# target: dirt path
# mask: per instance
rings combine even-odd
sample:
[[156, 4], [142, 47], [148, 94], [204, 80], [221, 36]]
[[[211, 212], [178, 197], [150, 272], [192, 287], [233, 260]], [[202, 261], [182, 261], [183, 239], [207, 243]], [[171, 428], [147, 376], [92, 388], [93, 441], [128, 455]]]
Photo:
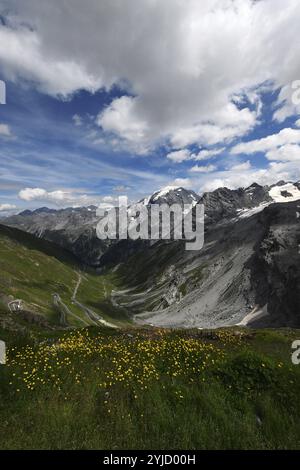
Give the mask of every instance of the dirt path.
[[72, 300], [75, 300], [76, 298], [76, 294], [77, 296], [78, 289], [82, 281], [82, 277], [80, 273], [76, 273], [78, 274], [78, 280], [73, 293]]

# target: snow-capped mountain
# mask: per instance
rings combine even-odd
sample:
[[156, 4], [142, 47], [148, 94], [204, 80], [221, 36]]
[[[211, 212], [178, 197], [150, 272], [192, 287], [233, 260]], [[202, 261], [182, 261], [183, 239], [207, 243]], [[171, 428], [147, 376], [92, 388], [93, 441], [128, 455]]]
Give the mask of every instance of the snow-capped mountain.
[[288, 183], [281, 181], [271, 186], [262, 186], [255, 183], [246, 188], [241, 188], [234, 190], [226, 188], [220, 188], [212, 192], [206, 193], [200, 198], [200, 202], [205, 205], [206, 224], [213, 223], [238, 217], [247, 217], [259, 212], [272, 203], [285, 203], [300, 200], [300, 183]]
[[[169, 186], [164, 188], [128, 207], [128, 216], [133, 218], [142, 206], [148, 207], [152, 204], [178, 204], [182, 205], [187, 204], [194, 205], [200, 203], [205, 205], [205, 220], [207, 226], [221, 222], [227, 222], [234, 219], [248, 217], [262, 210], [267, 206], [275, 202], [281, 203], [300, 200], [300, 183], [286, 183], [282, 181], [275, 185], [269, 186], [261, 186], [255, 183], [247, 188], [241, 188], [234, 190], [226, 188], [220, 188], [212, 192], [208, 192], [199, 197], [194, 191], [179, 187]], [[111, 258], [117, 260], [116, 253], [112, 254], [112, 250], [116, 250], [116, 242], [109, 240], [99, 240], [96, 236], [96, 226], [99, 219], [96, 214], [96, 206], [69, 208], [56, 210], [43, 207], [32, 211], [27, 210], [5, 219], [5, 223], [56, 243], [73, 252], [83, 263], [95, 266], [108, 262]], [[130, 255], [138, 245], [128, 241]], [[126, 246], [122, 243], [122, 259], [126, 258]]]
[[200, 196], [195, 193], [194, 191], [185, 189], [186, 188], [181, 187], [167, 186], [161, 190], [156, 192], [146, 200], [148, 204], [166, 204], [170, 205], [175, 204], [181, 204], [179, 205], [188, 204], [195, 205], [200, 200]]
[[170, 206], [174, 204], [178, 204], [183, 207], [185, 205], [189, 205], [192, 207], [197, 204], [200, 200], [200, 196], [195, 193], [194, 191], [186, 189], [182, 187], [168, 186], [143, 199], [136, 203], [131, 204], [128, 208], [128, 214], [133, 217], [140, 209], [143, 206], [150, 207], [150, 205], [155, 204], [161, 205], [166, 204]]

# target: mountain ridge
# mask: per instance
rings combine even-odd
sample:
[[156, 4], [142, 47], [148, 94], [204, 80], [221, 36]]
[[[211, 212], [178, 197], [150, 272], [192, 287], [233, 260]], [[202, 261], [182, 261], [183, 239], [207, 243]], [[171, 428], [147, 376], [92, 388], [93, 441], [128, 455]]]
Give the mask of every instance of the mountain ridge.
[[[10, 225], [51, 241], [70, 251], [84, 263], [94, 267], [99, 267], [110, 262], [110, 252], [120, 243], [113, 240], [100, 240], [96, 235], [96, 226], [99, 220], [96, 213], [96, 205], [87, 207], [69, 208], [55, 210], [43, 207], [32, 211], [24, 211], [17, 215], [8, 217], [2, 221], [3, 224]], [[147, 206], [151, 204], [178, 204], [182, 205], [187, 204], [193, 206], [200, 203], [205, 205], [205, 226], [210, 225], [240, 217], [251, 215], [251, 209], [261, 210], [269, 204], [276, 202], [288, 202], [300, 197], [300, 182], [294, 183], [288, 183], [282, 181], [270, 186], [264, 186], [254, 183], [246, 188], [230, 189], [225, 187], [217, 189], [211, 192], [205, 192], [201, 197], [193, 191], [180, 187], [176, 188], [172, 187], [155, 192], [150, 196], [130, 205], [128, 209], [128, 214], [137, 212], [142, 205]], [[143, 248], [145, 244], [141, 241], [133, 244], [128, 240], [128, 251], [132, 254], [132, 247]], [[122, 240], [121, 247], [116, 250], [123, 251], [122, 260], [126, 249], [126, 244]]]

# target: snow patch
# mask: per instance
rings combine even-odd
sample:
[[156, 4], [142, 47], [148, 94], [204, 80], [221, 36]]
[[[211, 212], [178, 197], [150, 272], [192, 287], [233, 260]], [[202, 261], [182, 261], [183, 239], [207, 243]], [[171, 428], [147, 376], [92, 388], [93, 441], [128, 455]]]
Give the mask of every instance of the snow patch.
[[151, 197], [152, 196], [147, 196], [149, 197], [144, 198], [143, 204], [146, 206], [149, 204]]
[[[269, 192], [269, 194], [275, 202], [280, 203], [295, 201], [300, 200], [300, 190], [292, 183], [288, 183], [281, 186], [274, 186]], [[281, 194], [286, 192], [288, 194], [284, 195], [283, 194]]]
[[157, 193], [153, 199], [155, 202], [159, 197], [166, 196], [170, 191], [174, 190], [179, 189], [178, 186], [166, 186], [166, 187], [162, 189]]
[[248, 208], [243, 209], [239, 209], [237, 210], [239, 219], [240, 218], [244, 218], [251, 217], [251, 216], [260, 212], [265, 208], [271, 204], [271, 202], [263, 202], [265, 203], [261, 203], [259, 206], [252, 208], [248, 209]]

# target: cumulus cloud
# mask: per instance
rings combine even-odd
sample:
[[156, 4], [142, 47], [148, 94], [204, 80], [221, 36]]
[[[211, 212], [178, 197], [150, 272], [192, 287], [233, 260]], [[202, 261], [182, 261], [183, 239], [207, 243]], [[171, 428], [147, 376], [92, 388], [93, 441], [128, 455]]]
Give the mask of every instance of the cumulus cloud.
[[237, 137], [241, 137], [249, 132], [255, 125], [259, 114], [258, 111], [250, 111], [247, 107], [241, 110], [233, 103], [227, 103], [211, 115], [210, 123], [204, 121], [200, 124], [195, 124], [186, 128], [183, 124], [179, 129], [175, 130], [171, 138], [171, 143], [177, 147], [183, 147], [194, 144], [203, 145], [213, 145], [222, 142], [228, 143], [233, 139]]
[[[88, 72], [84, 64], [66, 56], [60, 57], [48, 50], [42, 38], [38, 33], [19, 24], [13, 24], [11, 27], [0, 25], [0, 57], [6, 77], [11, 80], [17, 81], [23, 79], [36, 82], [40, 90], [52, 95], [60, 95], [67, 96], [80, 89], [85, 89], [93, 92], [97, 90], [102, 84], [101, 78], [94, 76]], [[54, 36], [52, 41], [56, 42]]]
[[8, 212], [16, 209], [16, 206], [12, 204], [0, 204], [0, 212]]
[[233, 165], [231, 168], [232, 171], [245, 171], [251, 169], [251, 164], [249, 160], [248, 161], [241, 163]]
[[95, 198], [85, 194], [77, 194], [73, 192], [64, 190], [48, 191], [42, 188], [25, 188], [18, 192], [19, 198], [24, 201], [29, 202], [36, 201], [40, 201], [52, 204], [59, 206], [81, 206], [93, 204], [98, 202], [99, 198]]
[[219, 149], [204, 149], [200, 151], [197, 153], [193, 153], [189, 150], [187, 149], [175, 150], [167, 154], [167, 158], [175, 163], [181, 163], [184, 161], [191, 160], [198, 161], [210, 159], [218, 155], [224, 151], [226, 149], [223, 147]]
[[295, 80], [295, 78], [299, 78], [298, 75], [290, 78], [292, 81], [281, 88], [275, 107], [275, 111], [273, 115], [274, 120], [280, 122], [284, 122], [287, 117], [300, 113], [300, 100], [299, 98], [300, 80]]
[[[238, 165], [237, 170], [243, 173], [241, 177], [245, 177], [249, 183], [255, 181], [259, 183], [270, 182], [277, 180], [296, 180], [300, 178], [299, 162], [300, 160], [300, 129], [285, 128], [277, 133], [263, 138], [238, 144], [231, 149], [231, 154], [254, 154], [260, 152], [265, 153], [266, 158], [271, 162], [267, 169], [248, 171], [244, 171], [251, 168], [242, 168]], [[229, 175], [224, 179], [227, 185], [235, 184], [237, 178], [233, 175]], [[232, 170], [237, 169], [233, 167]]]
[[62, 200], [66, 194], [64, 192], [60, 191], [48, 192], [44, 189], [40, 188], [24, 188], [26, 189], [22, 189], [19, 193], [19, 198], [27, 202], [29, 202], [35, 200], [50, 200], [55, 201]]
[[125, 140], [143, 154], [163, 139], [168, 139], [176, 150], [193, 144], [212, 145], [246, 135], [257, 123], [261, 114], [260, 85], [268, 80], [273, 89], [278, 88], [286, 90], [278, 104], [276, 118], [281, 113], [286, 115], [294, 110], [283, 111], [289, 98], [289, 84], [298, 77], [300, 66], [300, 55], [293, 42], [298, 33], [300, 18], [300, 2], [296, 0], [283, 0], [201, 0], [165, 0], [160, 2], [151, 0], [130, 1], [93, 0], [65, 2], [2, 0], [2, 13], [7, 19], [0, 27], [0, 59], [5, 77], [16, 81], [26, 79], [34, 82], [46, 94], [67, 96], [82, 88], [92, 92], [103, 87], [108, 89], [116, 83], [130, 95], [115, 99], [97, 118], [97, 123], [105, 131]]
[[214, 157], [218, 155], [224, 151], [226, 149], [223, 147], [219, 149], [214, 149], [208, 150], [206, 149], [202, 150], [196, 154], [193, 154], [192, 157], [194, 160], [199, 161], [209, 159]]
[[180, 163], [184, 161], [189, 160], [191, 157], [189, 150], [185, 149], [181, 149], [183, 150], [174, 151], [167, 154], [167, 158], [176, 163]]
[[251, 154], [261, 152], [267, 152], [278, 147], [289, 144], [300, 144], [300, 129], [285, 128], [275, 134], [273, 134], [263, 138], [241, 143], [235, 146], [231, 150], [231, 154], [240, 154], [244, 153]]
[[300, 161], [300, 146], [298, 145], [291, 144], [287, 144], [275, 149], [270, 150], [266, 153], [266, 157], [268, 160], [275, 161]]
[[123, 96], [120, 98], [116, 99], [102, 112], [98, 115], [97, 120], [98, 125], [101, 126], [104, 131], [114, 133], [118, 135], [123, 139], [136, 146], [138, 151], [138, 144], [143, 144], [142, 150], [147, 149], [148, 138], [147, 137], [147, 124], [138, 113], [136, 106], [136, 99], [128, 96]]
[[183, 188], [189, 189], [193, 188], [194, 184], [194, 182], [189, 178], [176, 178], [168, 184], [168, 186], [181, 187], [185, 187]]

